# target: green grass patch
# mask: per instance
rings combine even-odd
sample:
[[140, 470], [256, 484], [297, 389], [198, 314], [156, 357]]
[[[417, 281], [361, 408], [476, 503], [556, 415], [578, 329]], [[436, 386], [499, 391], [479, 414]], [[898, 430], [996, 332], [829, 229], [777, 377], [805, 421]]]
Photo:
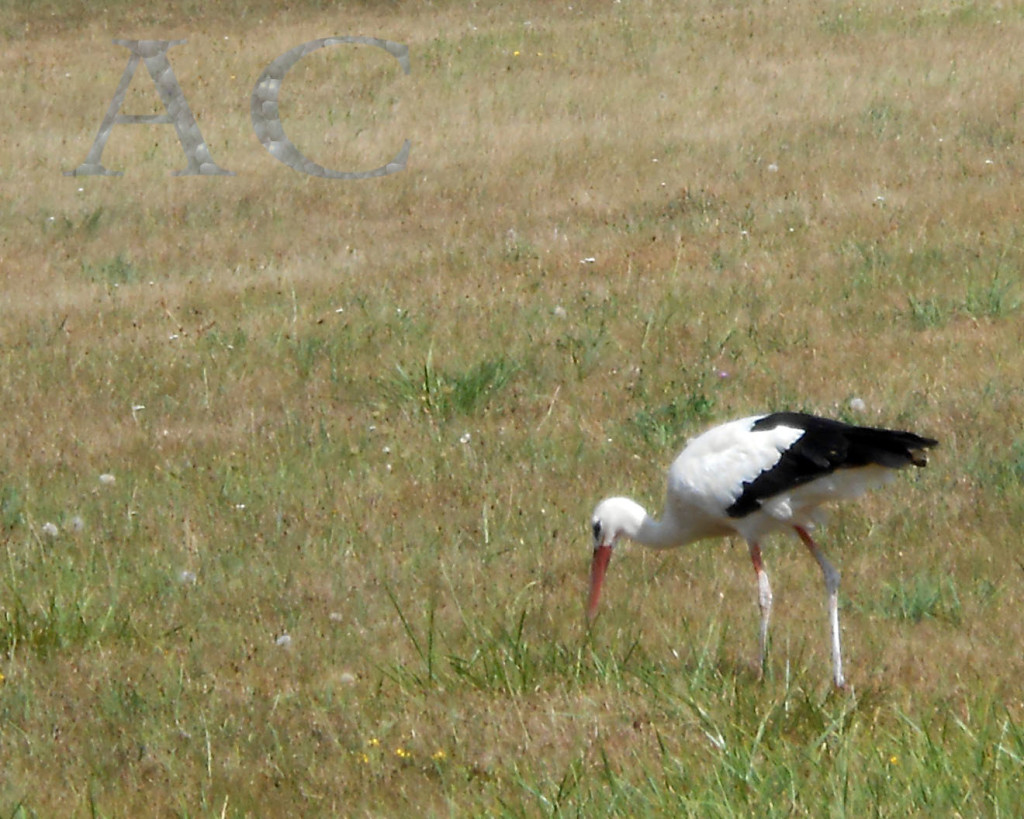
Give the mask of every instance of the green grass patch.
[[884, 584], [878, 607], [887, 617], [916, 623], [926, 619], [933, 619], [956, 626], [961, 624], [963, 615], [962, 605], [955, 581], [951, 578], [922, 573], [908, 580], [901, 580]]
[[514, 362], [502, 356], [482, 360], [464, 370], [442, 370], [434, 367], [432, 350], [430, 350], [419, 369], [408, 371], [401, 366], [396, 366], [396, 373], [387, 385], [398, 402], [412, 406], [425, 413], [443, 420], [448, 420], [456, 416], [472, 415], [486, 408], [488, 404], [512, 379], [520, 367]]

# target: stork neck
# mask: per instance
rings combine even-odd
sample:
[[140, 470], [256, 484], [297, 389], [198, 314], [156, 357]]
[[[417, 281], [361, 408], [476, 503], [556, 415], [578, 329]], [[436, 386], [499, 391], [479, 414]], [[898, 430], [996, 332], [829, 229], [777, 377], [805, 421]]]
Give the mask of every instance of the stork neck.
[[635, 532], [630, 534], [633, 539], [648, 547], [656, 549], [665, 549], [683, 545], [692, 539], [682, 526], [677, 521], [667, 514], [659, 520], [652, 517], [645, 512]]

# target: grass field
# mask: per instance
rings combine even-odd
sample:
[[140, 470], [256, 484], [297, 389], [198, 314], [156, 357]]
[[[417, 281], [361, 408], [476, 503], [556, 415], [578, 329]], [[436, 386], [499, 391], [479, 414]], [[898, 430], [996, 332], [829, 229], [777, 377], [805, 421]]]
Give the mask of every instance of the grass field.
[[[0, 816], [723, 816], [1017, 816], [1024, 782], [1024, 569], [1018, 537], [1024, 516], [1022, 261], [1024, 257], [1024, 5], [955, 3], [344, 3], [227, 2], [211, 13], [165, 3], [3, 4], [0, 279]], [[664, 469], [684, 439], [717, 420], [783, 408], [912, 429], [942, 439], [927, 468], [834, 515], [820, 542], [843, 573], [841, 603], [849, 690], [833, 692], [820, 573], [795, 538], [774, 540], [765, 551], [776, 599], [767, 676], [758, 680], [756, 583], [742, 542], [708, 542], [669, 554], [619, 549], [594, 629], [583, 626], [592, 505], [612, 493], [660, 507]], [[235, 176], [171, 176], [186, 160], [169, 125], [115, 125], [102, 160], [123, 177], [65, 176], [85, 160], [129, 56], [112, 38], [186, 39], [167, 54], [215, 161]], [[411, 140], [406, 170], [382, 178], [340, 182], [302, 175], [271, 158], [252, 133], [248, 99], [263, 68], [294, 45], [330, 36], [366, 35], [408, 45], [412, 72], [368, 44], [318, 49], [290, 70], [279, 100], [288, 137], [320, 165], [350, 171], [380, 167]], [[122, 113], [162, 113], [151, 78], [139, 69]]]

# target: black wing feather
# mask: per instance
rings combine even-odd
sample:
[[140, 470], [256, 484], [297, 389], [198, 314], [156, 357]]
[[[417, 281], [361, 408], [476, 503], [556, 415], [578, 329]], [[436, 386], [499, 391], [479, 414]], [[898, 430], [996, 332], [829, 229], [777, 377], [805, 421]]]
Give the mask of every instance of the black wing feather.
[[726, 511], [732, 517], [742, 517], [759, 509], [763, 500], [839, 469], [876, 465], [896, 469], [910, 465], [924, 466], [927, 461], [924, 450], [937, 444], [937, 440], [920, 436], [910, 432], [858, 426], [803, 413], [779, 412], [757, 419], [751, 431], [766, 430], [781, 426], [803, 429], [803, 435], [786, 450], [774, 466], [744, 484], [742, 493]]

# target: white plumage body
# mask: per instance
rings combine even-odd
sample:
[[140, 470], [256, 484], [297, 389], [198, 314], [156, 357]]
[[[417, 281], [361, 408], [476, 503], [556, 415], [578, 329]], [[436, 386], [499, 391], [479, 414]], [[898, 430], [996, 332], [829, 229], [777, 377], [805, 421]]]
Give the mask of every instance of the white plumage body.
[[891, 469], [874, 465], [825, 474], [807, 483], [787, 487], [777, 494], [763, 500], [760, 509], [742, 518], [730, 518], [724, 513], [741, 495], [744, 484], [775, 467], [784, 453], [806, 433], [804, 429], [783, 425], [764, 430], [752, 431], [753, 424], [767, 416], [751, 416], [720, 425], [691, 440], [669, 467], [665, 507], [666, 516], [672, 516], [679, 532], [689, 531], [683, 542], [734, 532], [748, 540], [761, 538], [772, 532], [797, 526], [812, 527], [825, 517], [821, 505], [830, 501], [853, 500], [891, 479], [894, 473]]

